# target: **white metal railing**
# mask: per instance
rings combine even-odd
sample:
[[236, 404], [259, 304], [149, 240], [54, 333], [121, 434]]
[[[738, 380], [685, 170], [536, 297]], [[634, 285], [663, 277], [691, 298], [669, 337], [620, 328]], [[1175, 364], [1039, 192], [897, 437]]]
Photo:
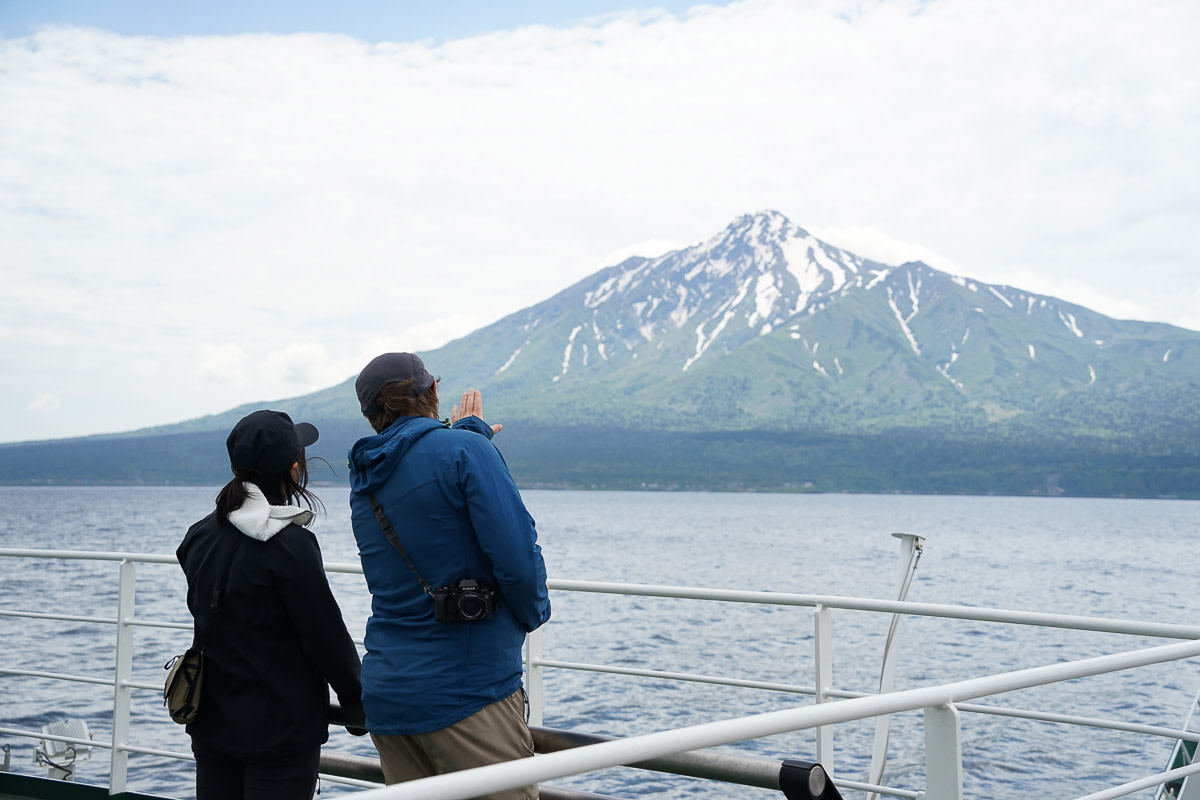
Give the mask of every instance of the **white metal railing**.
[[927, 790], [920, 796], [926, 800], [948, 800], [962, 797], [962, 759], [957, 702], [969, 699], [1159, 663], [1200, 656], [1200, 640], [1174, 644], [1027, 669], [958, 682], [810, 706], [709, 723], [597, 744], [558, 753], [429, 778], [363, 793], [363, 800], [458, 800], [556, 778], [670, 754], [906, 711], [925, 710]]
[[[1092, 675], [1200, 656], [1200, 626], [835, 596], [723, 590], [551, 579], [550, 590], [813, 608], [815, 684], [807, 686], [546, 659], [541, 631], [530, 635], [525, 653], [532, 725], [541, 725], [545, 702], [541, 676], [546, 668], [567, 669], [765, 689], [815, 696], [815, 705], [633, 737], [368, 792], [366, 797], [453, 799], [476, 796], [485, 788], [498, 790], [675, 753], [803, 729], [816, 729], [817, 757], [833, 776], [834, 725], [904, 711], [924, 709], [926, 728], [926, 789], [920, 792], [837, 778], [837, 786], [905, 798], [952, 799], [962, 798], [962, 760], [959, 719], [960, 712], [991, 714], [1199, 741], [1200, 734], [1156, 726], [967, 703], [974, 698]], [[1179, 639], [1182, 643], [1096, 657], [925, 688], [880, 694], [835, 690], [832, 679], [832, 613], [835, 609], [934, 617]], [[0, 616], [105, 624], [116, 626], [116, 662], [112, 679], [0, 667], [0, 673], [112, 686], [114, 692], [112, 742], [78, 740], [0, 726], [0, 734], [73, 742], [111, 750], [110, 793], [125, 792], [127, 759], [129, 752], [190, 760], [190, 754], [139, 747], [128, 742], [132, 690], [162, 691], [160, 685], [132, 681], [133, 630], [139, 626], [189, 630], [188, 624], [138, 619], [135, 615], [136, 563], [176, 564], [174, 555], [0, 548], [0, 558], [79, 559], [120, 562], [117, 617], [112, 618], [0, 609]], [[1133, 781], [1077, 800], [1108, 800], [1200, 771], [1199, 764]], [[328, 572], [362, 574], [358, 563], [326, 563]], [[369, 786], [361, 781], [342, 779], [347, 784]]]

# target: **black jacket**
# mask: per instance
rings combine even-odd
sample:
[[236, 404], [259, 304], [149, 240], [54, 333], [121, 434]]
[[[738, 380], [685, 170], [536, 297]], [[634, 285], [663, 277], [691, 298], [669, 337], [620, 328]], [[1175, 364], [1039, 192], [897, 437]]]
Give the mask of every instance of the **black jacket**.
[[237, 758], [262, 758], [296, 753], [328, 741], [328, 686], [332, 686], [342, 707], [352, 714], [361, 714], [360, 660], [327, 581], [315, 535], [292, 523], [264, 542], [248, 537], [230, 523], [219, 524], [214, 513], [190, 527], [176, 553], [188, 580], [188, 605], [195, 621], [195, 643], [205, 647], [205, 670], [197, 721], [187, 726], [188, 734], [212, 748]]

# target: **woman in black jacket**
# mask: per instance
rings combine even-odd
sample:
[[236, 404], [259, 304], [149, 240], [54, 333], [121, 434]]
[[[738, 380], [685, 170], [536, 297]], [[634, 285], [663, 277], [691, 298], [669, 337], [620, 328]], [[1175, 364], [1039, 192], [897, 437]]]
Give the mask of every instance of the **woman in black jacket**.
[[320, 502], [306, 488], [305, 448], [317, 440], [318, 430], [309, 423], [294, 424], [286, 413], [258, 410], [239, 421], [226, 440], [234, 479], [218, 494], [215, 511], [190, 527], [176, 553], [188, 580], [188, 605], [195, 621], [194, 645], [205, 650], [205, 672], [197, 718], [187, 726], [197, 763], [197, 800], [225, 798], [307, 800], [315, 789], [321, 744], [328, 740], [330, 685], [349, 719], [361, 719], [360, 659], [329, 586], [315, 536], [306, 528]]

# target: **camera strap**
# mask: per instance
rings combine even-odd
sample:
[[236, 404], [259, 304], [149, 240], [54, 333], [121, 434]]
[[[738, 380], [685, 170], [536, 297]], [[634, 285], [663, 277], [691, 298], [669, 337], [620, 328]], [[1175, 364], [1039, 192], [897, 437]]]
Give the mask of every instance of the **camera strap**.
[[407, 565], [420, 582], [424, 590], [430, 597], [434, 596], [432, 587], [421, 575], [401, 545], [393, 527], [384, 512], [374, 493], [369, 495], [377, 522], [393, 547], [397, 550], [404, 559]]

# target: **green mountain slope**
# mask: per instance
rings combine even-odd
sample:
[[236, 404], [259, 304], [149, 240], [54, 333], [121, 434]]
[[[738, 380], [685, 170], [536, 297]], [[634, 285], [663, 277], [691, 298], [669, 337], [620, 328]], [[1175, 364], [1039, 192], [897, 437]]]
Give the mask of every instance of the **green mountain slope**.
[[[889, 267], [829, 246], [773, 211], [742, 217], [708, 241], [655, 259], [635, 258], [598, 272], [546, 300], [421, 356], [442, 379], [443, 414], [469, 386], [483, 389], [488, 419], [507, 425], [499, 441], [519, 478], [532, 485], [766, 487], [791, 490], [1026, 492], [1200, 496], [1194, 472], [1200, 445], [1200, 333], [1162, 324], [1118, 321], [1062, 300], [948, 275], [919, 262]], [[326, 457], [337, 467], [352, 439], [370, 432], [359, 415], [351, 379], [331, 388], [271, 405], [321, 425]], [[74, 445], [50, 442], [32, 460], [18, 461], [20, 446], [0, 446], [0, 481], [53, 480], [66, 474], [51, 454]], [[209, 417], [89, 442], [168, 441], [173, 437], [225, 431], [255, 403]]]

